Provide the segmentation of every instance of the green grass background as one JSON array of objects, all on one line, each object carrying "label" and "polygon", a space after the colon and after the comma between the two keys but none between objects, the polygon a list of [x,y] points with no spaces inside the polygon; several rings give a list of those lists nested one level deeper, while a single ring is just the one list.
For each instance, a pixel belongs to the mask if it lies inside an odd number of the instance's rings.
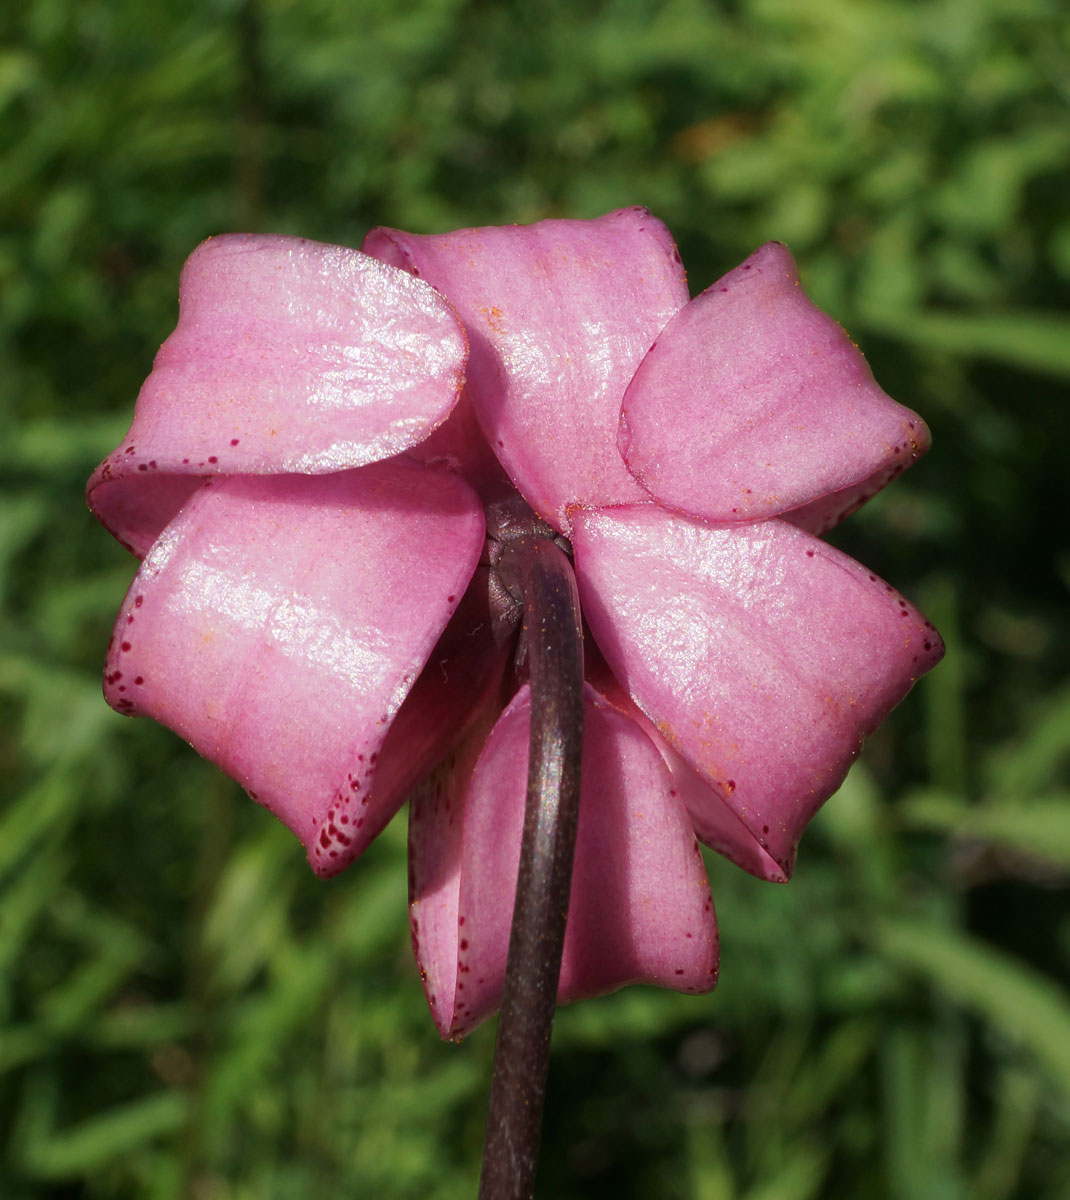
[{"label": "green grass background", "polygon": [[134,566],[84,510],[84,478],[120,437],[155,349],[173,326],[178,268],[203,236],[231,229],[273,230],[354,245],[377,222],[423,231],[648,205],[670,224],[698,291],[769,237],[790,243],[812,296],[852,330],[887,390],[923,413],[935,432],[933,453],[835,536],[839,543],[914,598],[946,634],[949,656],[871,740],[863,760],[807,833],[791,886],[763,885],[720,861],[709,864],[723,937],[722,984],[702,999],[631,989],[559,1014],[539,1189],[541,1196],[741,1200],[1060,1200],[1070,1195],[1070,681],[1067,676],[1070,197],[1070,26],[1059,0],[559,0],[511,5],[481,0],[33,0],[0,13],[0,1197],[255,1200],[332,1196],[457,1200],[474,1195],[494,1023],[459,1047],[440,1044],[423,1006],[405,921],[404,817],[343,878],[316,882],[290,836],[166,730],[115,716],[100,699],[99,674],[110,625]]}]

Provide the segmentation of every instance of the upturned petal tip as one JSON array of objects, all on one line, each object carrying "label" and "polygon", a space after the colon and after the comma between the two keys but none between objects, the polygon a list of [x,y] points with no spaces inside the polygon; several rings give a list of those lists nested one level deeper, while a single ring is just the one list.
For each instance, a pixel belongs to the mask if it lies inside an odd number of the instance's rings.
[{"label": "upturned petal tip", "polygon": [[638,368],[624,396],[619,433],[620,452],[643,488],[665,506],[715,522],[749,522],[795,511],[790,519],[812,532],[822,533],[876,492],[927,449],[930,437],[922,419],[887,396],[877,385],[861,353],[835,321],[813,305],[803,291],[792,255],[781,243],[770,242],[684,307],[662,332]]},{"label": "upturned petal tip", "polygon": [[179,324],[160,349],[137,401],[133,423],[124,441],[100,466],[87,485],[90,507],[110,532],[141,557],[205,476],[232,474],[329,473],[388,458],[421,441],[449,416],[462,386],[467,350],[465,333],[447,301],[426,284],[359,251],[283,236],[236,234],[210,238],[192,253],[181,274]]}]

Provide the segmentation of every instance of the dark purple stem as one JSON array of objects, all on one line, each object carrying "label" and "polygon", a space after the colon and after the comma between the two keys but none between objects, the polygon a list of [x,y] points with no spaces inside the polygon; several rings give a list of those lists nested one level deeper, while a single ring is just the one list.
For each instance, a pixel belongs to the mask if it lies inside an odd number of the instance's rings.
[{"label": "dark purple stem", "polygon": [[562,548],[544,536],[511,539],[497,566],[504,584],[523,603],[523,629],[530,671],[531,718],[525,819],[509,950],[497,1035],[479,1200],[528,1200],[532,1197],[572,873],[579,802],[583,736],[583,665],[580,609],[572,566]]}]

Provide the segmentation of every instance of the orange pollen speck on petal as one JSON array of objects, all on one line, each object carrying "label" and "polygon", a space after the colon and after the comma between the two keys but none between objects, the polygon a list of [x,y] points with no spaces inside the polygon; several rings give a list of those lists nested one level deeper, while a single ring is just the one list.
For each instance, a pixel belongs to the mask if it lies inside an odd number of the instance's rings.
[{"label": "orange pollen speck on petal", "polygon": [[485,307],[480,309],[481,314],[485,317],[488,326],[496,332],[500,334],[504,333],[503,312],[498,306],[487,308]]}]

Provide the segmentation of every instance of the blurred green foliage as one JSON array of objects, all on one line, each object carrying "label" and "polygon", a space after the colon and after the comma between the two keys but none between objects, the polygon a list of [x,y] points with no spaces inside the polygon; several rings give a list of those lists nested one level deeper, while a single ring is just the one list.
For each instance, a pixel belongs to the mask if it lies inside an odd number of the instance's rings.
[{"label": "blurred green foliage", "polygon": [[493,1028],[457,1048],[437,1043],[407,948],[403,821],[341,880],[316,882],[289,836],[165,730],[114,716],[99,698],[99,671],[110,623],[134,566],[84,512],[83,481],[125,427],[138,386],[174,319],[178,267],[204,235],[243,227],[355,244],[377,222],[425,231],[648,205],[675,231],[697,291],[769,237],[792,244],[810,293],[852,329],[888,390],[926,415],[936,435],[933,454],[838,533],[840,543],[919,601],[948,637],[949,657],[872,740],[863,761],[808,834],[792,885],[778,890],[711,861],[724,943],[720,989],[698,1000],[634,988],[560,1013],[540,1181],[543,1196],[737,1200],[1064,1200],[1070,1193],[1070,726],[1065,386],[1070,373],[1070,23],[1059,0],[550,0],[535,6],[456,0],[204,0],[35,0],[0,12],[0,1158],[3,1198],[263,1200],[329,1195],[447,1200],[474,1195]]}]

